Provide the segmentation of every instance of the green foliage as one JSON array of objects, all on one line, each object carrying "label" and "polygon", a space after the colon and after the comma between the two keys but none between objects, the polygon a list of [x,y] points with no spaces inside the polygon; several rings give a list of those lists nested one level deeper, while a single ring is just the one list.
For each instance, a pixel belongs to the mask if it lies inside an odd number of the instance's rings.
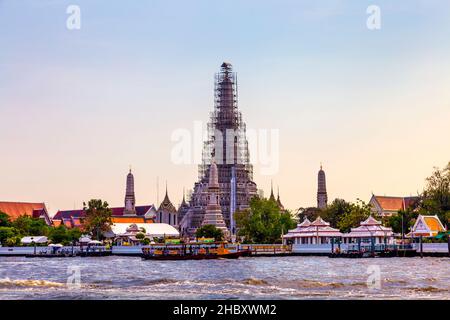
[{"label": "green foliage", "polygon": [[21,215],[23,216],[18,217],[15,221],[10,224],[17,229],[20,235],[25,236],[47,236],[51,228],[47,225],[43,219],[35,218],[25,215]]},{"label": "green foliage", "polygon": [[6,246],[11,247],[17,246],[21,245],[21,237],[19,236],[14,236],[7,239],[6,240]]},{"label": "green foliage", "polygon": [[142,243],[145,245],[149,245],[151,243],[150,239],[146,238],[144,239],[143,239]]},{"label": "green foliage", "polygon": [[335,199],[329,206],[320,213],[321,217],[328,222],[329,222],[332,227],[337,228],[339,223],[344,216],[347,215],[347,219],[348,219],[348,215],[352,210],[352,204],[342,199]]},{"label": "green foliage", "polygon": [[140,240],[141,240],[145,238],[145,234],[141,232],[137,233],[135,237]]},{"label": "green foliage", "polygon": [[224,235],[222,231],[213,225],[206,225],[197,229],[196,233],[196,237],[199,238],[214,238],[216,242],[217,241],[222,241],[224,237]]},{"label": "green foliage", "polygon": [[351,228],[354,228],[359,226],[361,222],[368,218],[371,214],[371,206],[363,201],[357,198],[357,202],[350,204],[348,211],[344,212],[337,222],[337,226],[340,230],[340,231],[345,233],[350,231]]},{"label": "green foliage", "polygon": [[12,227],[6,227],[2,226],[1,228],[0,226],[0,243],[3,245],[7,245],[8,239],[10,239],[18,236],[18,230]]},{"label": "green foliage", "polygon": [[103,236],[102,234],[111,230],[112,220],[112,212],[107,202],[99,199],[93,199],[89,201],[87,207],[85,202],[84,205],[84,209],[86,212],[86,218],[83,225],[86,231],[92,234],[97,240],[101,240]]},{"label": "green foliage", "polygon": [[64,245],[69,245],[74,243],[78,241],[81,236],[81,232],[78,228],[68,229],[65,226],[61,225],[59,226],[51,229],[48,236],[49,240],[56,244],[56,243],[60,243]]},{"label": "green foliage", "polygon": [[437,215],[443,223],[445,225],[450,226],[450,163],[443,169],[435,168],[431,176],[426,179],[427,183],[426,187],[422,194],[419,209],[419,213],[427,215]]},{"label": "green foliage", "polygon": [[8,227],[11,225],[10,216],[5,213],[0,211],[0,227]]},{"label": "green foliage", "polygon": [[[400,210],[397,215],[394,215],[388,218],[386,225],[392,228],[394,233],[400,233],[404,232],[404,234],[409,233],[410,229],[414,224],[418,215],[419,214],[410,208],[409,207],[406,211]],[[403,222],[403,229],[402,226],[402,220]]]},{"label": "green foliage", "polygon": [[239,230],[238,235],[244,237],[244,241],[248,243],[277,243],[281,242],[281,235],[291,229],[295,227],[295,223],[290,213],[281,211],[276,202],[272,200],[268,199],[253,198],[250,202],[250,210],[241,211],[235,212],[235,218],[237,227]]}]

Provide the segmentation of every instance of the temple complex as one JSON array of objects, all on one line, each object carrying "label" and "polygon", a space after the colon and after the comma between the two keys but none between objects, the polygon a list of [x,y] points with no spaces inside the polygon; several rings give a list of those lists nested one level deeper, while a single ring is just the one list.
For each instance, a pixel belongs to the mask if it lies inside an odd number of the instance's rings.
[{"label": "temple complex", "polygon": [[199,180],[195,183],[188,209],[185,205],[182,209],[182,217],[179,222],[179,229],[183,236],[193,237],[197,228],[202,225],[210,199],[209,192],[209,178],[212,159],[216,161],[218,182],[217,199],[220,206],[223,219],[232,236],[237,232],[234,220],[234,212],[248,208],[250,199],[258,195],[256,185],[253,181],[253,168],[249,159],[248,142],[246,136],[246,127],[238,108],[237,75],[232,70],[232,64],[223,62],[219,73],[215,77],[215,89],[214,110],[211,114],[208,126],[208,137],[203,146],[202,162],[199,166]]}]

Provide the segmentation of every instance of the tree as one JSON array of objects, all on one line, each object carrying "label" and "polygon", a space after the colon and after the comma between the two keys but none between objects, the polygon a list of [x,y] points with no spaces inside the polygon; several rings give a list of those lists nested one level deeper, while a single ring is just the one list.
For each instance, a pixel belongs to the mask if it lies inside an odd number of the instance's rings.
[{"label": "tree", "polygon": [[6,245],[8,239],[16,237],[18,234],[18,230],[12,227],[7,227],[1,226],[0,229],[0,242],[2,245]]},{"label": "tree", "polygon": [[199,238],[214,238],[216,242],[217,241],[222,241],[224,237],[222,230],[218,229],[216,226],[212,225],[205,225],[197,229],[196,233],[196,237]]},{"label": "tree", "polygon": [[314,220],[321,214],[322,210],[316,207],[310,207],[304,208],[302,207],[298,209],[296,214],[298,221],[302,221],[306,218],[310,219],[308,220]]},{"label": "tree", "polygon": [[87,208],[85,203],[83,203],[86,214],[86,218],[83,225],[86,231],[90,232],[91,234],[99,240],[102,238],[102,234],[111,230],[112,220],[112,212],[107,202],[99,199],[93,199],[88,202]]},{"label": "tree", "polygon": [[25,236],[44,236],[48,235],[50,229],[47,225],[43,219],[37,218],[33,218],[26,215],[19,216],[15,221],[10,224],[17,229],[20,235]]},{"label": "tree", "polygon": [[10,216],[5,213],[1,211],[0,212],[0,227],[8,227],[11,225]]},{"label": "tree", "polygon": [[135,237],[137,238],[135,239],[142,240],[145,238],[145,234],[141,232],[137,233]]},{"label": "tree", "polygon": [[57,227],[51,229],[48,235],[48,238],[54,243],[63,243],[67,242],[67,229],[65,226],[61,225]]},{"label": "tree", "polygon": [[321,216],[322,218],[328,222],[329,222],[332,227],[337,228],[340,220],[341,220],[344,215],[349,213],[352,209],[352,204],[342,199],[335,199],[327,208],[322,211]]},{"label": "tree", "polygon": [[244,237],[244,241],[251,243],[277,243],[281,242],[281,235],[294,227],[295,223],[290,212],[281,211],[276,202],[269,199],[262,199],[254,197],[250,202],[250,210],[239,211],[235,213],[236,224],[238,229],[238,235]]},{"label": "tree", "polygon": [[419,214],[438,215],[442,222],[448,226],[450,226],[450,161],[444,169],[435,168],[431,176],[426,179],[427,184],[421,196],[421,200],[419,206]]},{"label": "tree", "polygon": [[67,241],[68,243],[72,243],[72,244],[78,241],[82,235],[82,233],[80,229],[76,228],[70,228],[72,229],[68,229],[66,233]]},{"label": "tree", "polygon": [[350,231],[350,229],[359,226],[360,222],[368,218],[371,214],[371,206],[363,201],[357,198],[357,202],[350,204],[350,210],[344,213],[338,221],[337,226],[340,230],[340,231],[345,233]]},{"label": "tree", "polygon": [[[392,228],[394,233],[400,233],[401,235],[402,231],[404,234],[408,233],[410,229],[414,224],[418,215],[418,213],[413,210],[414,209],[408,208],[405,210],[399,210],[397,215],[393,215],[387,219],[387,226]],[[403,226],[402,224],[403,221]]]}]

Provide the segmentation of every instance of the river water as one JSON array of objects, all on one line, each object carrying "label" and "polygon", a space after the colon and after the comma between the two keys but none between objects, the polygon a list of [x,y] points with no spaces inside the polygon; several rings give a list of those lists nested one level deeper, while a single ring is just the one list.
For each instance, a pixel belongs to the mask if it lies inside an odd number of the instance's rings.
[{"label": "river water", "polygon": [[46,258],[0,257],[0,299],[450,299],[450,258],[386,258],[364,259],[331,259],[327,257],[275,257],[242,258],[235,260],[184,261],[146,261],[136,257],[112,257],[68,258]]}]

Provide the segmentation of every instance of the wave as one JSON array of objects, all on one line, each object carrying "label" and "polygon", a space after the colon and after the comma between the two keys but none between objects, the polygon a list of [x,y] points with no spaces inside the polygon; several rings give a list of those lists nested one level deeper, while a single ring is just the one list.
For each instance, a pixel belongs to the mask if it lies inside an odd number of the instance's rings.
[{"label": "wave", "polygon": [[62,283],[61,283],[43,280],[18,279],[14,280],[8,279],[10,278],[6,278],[4,279],[0,279],[0,287],[62,287],[66,285]]},{"label": "wave", "polygon": [[249,285],[268,285],[269,283],[267,281],[260,279],[253,278],[243,279],[243,283]]}]

